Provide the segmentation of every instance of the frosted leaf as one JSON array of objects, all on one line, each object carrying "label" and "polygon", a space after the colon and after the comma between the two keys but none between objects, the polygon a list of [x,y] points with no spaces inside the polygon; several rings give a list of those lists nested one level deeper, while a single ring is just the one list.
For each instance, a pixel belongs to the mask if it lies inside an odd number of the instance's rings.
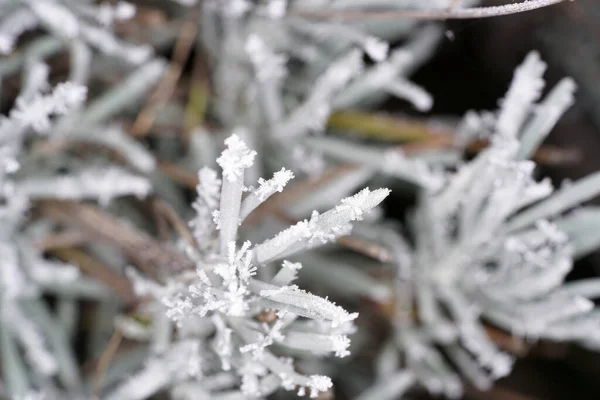
[{"label": "frosted leaf", "polygon": [[265,334],[261,334],[259,341],[245,345],[240,348],[240,353],[246,353],[251,352],[254,359],[260,359],[264,353],[264,350],[275,342],[280,342],[284,340],[284,336],[282,332],[283,324],[283,320],[278,320],[270,327],[264,323],[262,327],[266,332]]},{"label": "frosted leaf", "polygon": [[269,284],[262,284],[257,287],[265,288],[259,291],[261,296],[265,297],[274,302],[283,305],[293,306],[293,312],[300,315],[319,320],[328,320],[332,322],[332,326],[336,327],[342,325],[347,322],[352,321],[358,317],[358,313],[349,313],[343,308],[328,300],[299,289],[294,286],[271,289]]},{"label": "frosted leaf", "polygon": [[29,0],[28,3],[39,19],[52,30],[58,34],[66,37],[67,38],[73,38],[78,35],[80,28],[77,18],[70,10],[58,2],[51,0]]},{"label": "frosted leaf", "polygon": [[269,0],[266,6],[266,11],[269,18],[275,19],[279,19],[284,17],[286,12],[288,0]]},{"label": "frosted leaf", "polygon": [[120,20],[126,20],[130,19],[134,17],[136,12],[136,6],[131,3],[123,1],[119,1],[116,5],[114,11],[115,19]]},{"label": "frosted leaf", "polygon": [[273,178],[266,180],[261,177],[258,181],[260,187],[256,189],[242,201],[240,212],[240,220],[243,220],[265,200],[277,192],[282,192],[284,188],[290,180],[294,178],[294,174],[290,171],[283,168],[279,171],[275,172]]},{"label": "frosted leaf", "polygon": [[[316,398],[321,392],[325,392],[330,389],[333,385],[331,380],[329,377],[320,375],[311,375],[309,378],[308,387],[310,391],[310,398]],[[297,394],[301,395],[300,392]]]},{"label": "frosted leaf", "polygon": [[535,150],[550,132],[564,112],[574,103],[574,93],[576,89],[576,84],[571,78],[563,78],[552,90],[546,97],[543,102],[536,107],[534,111],[535,115],[525,126],[522,133],[521,146],[518,157],[521,159],[529,158]]},{"label": "frosted leaf", "polygon": [[68,284],[74,282],[80,275],[79,268],[73,265],[56,262],[50,262],[46,260],[40,259],[31,266],[30,271],[31,278],[35,281],[39,282],[61,284]]},{"label": "frosted leaf", "polygon": [[212,319],[215,325],[217,332],[216,336],[213,342],[214,347],[221,361],[221,366],[224,371],[228,371],[231,369],[232,345],[231,339],[232,334],[232,330],[226,327],[221,317],[215,315]]},{"label": "frosted leaf", "polygon": [[12,51],[15,43],[19,35],[26,31],[33,29],[38,25],[39,19],[29,10],[24,8],[20,8],[4,18],[0,23],[0,54],[7,55]]},{"label": "frosted leaf", "polygon": [[223,176],[229,181],[234,181],[243,178],[243,173],[245,169],[250,167],[253,163],[256,155],[255,151],[249,149],[244,142],[240,139],[238,135],[234,134],[225,140],[226,148],[217,160],[217,162],[223,170]]},{"label": "frosted leaf", "polygon": [[544,87],[545,83],[542,76],[546,68],[546,63],[542,62],[537,52],[530,52],[525,60],[515,71],[513,80],[506,96],[502,101],[501,108],[496,127],[499,134],[511,137],[515,137],[529,113],[534,102],[538,100]]},{"label": "frosted leaf", "polygon": [[2,267],[0,270],[0,286],[2,289],[2,297],[10,299],[17,297],[26,293],[28,284],[27,280],[19,264],[19,255],[16,246],[12,243],[0,241],[0,255],[2,260]]},{"label": "frosted leaf", "polygon": [[198,173],[199,183],[196,188],[198,197],[192,205],[196,213],[195,218],[189,223],[193,230],[194,236],[198,244],[203,251],[210,249],[214,245],[213,240],[214,230],[219,228],[220,219],[214,220],[219,216],[217,208],[219,204],[221,185],[221,181],[217,176],[217,172],[207,167],[203,167]]},{"label": "frosted leaf", "polygon": [[249,36],[245,44],[245,50],[254,66],[258,80],[262,82],[265,82],[271,79],[278,80],[285,77],[287,73],[285,66],[287,61],[286,58],[274,53],[264,42],[258,35],[249,35]]},{"label": "frosted leaf", "polygon": [[335,335],[330,338],[333,345],[333,350],[336,356],[342,358],[346,357],[346,356],[350,355],[350,351],[347,349],[350,345],[350,339],[345,335]]},{"label": "frosted leaf", "polygon": [[15,106],[11,111],[9,115],[12,120],[17,122],[25,127],[31,127],[36,131],[42,133],[48,132],[51,126],[50,115],[53,111],[53,107],[49,99],[38,94],[31,101],[27,102],[20,98],[17,98]]},{"label": "frosted leaf", "polygon": [[342,201],[342,204],[323,214],[314,213],[309,220],[301,221],[281,232],[273,238],[262,243],[255,248],[256,257],[258,262],[262,263],[281,255],[298,251],[316,241],[327,242],[342,234],[347,233],[348,223],[362,218],[363,214],[375,207],[390,193],[389,189],[378,189],[371,192],[367,187],[354,196]]},{"label": "frosted leaf", "polygon": [[[372,197],[370,189],[366,188],[358,193],[350,197],[341,200],[341,205],[336,206],[335,210],[343,213],[349,210],[350,216],[350,221],[358,221],[363,219],[363,213],[367,210],[372,209],[383,200],[378,197]],[[389,195],[390,190],[380,192],[383,197]]]},{"label": "frosted leaf", "polygon": [[284,168],[281,169],[281,170],[274,173],[273,178],[269,180],[265,180],[261,177],[258,182],[260,186],[255,192],[258,198],[263,201],[268,197],[275,192],[282,192],[284,188],[290,180],[294,178],[293,172]]},{"label": "frosted leaf", "polygon": [[97,199],[101,204],[106,205],[114,198],[122,196],[131,195],[142,198],[150,194],[151,186],[147,179],[117,167],[109,167],[105,168],[86,168],[72,175],[42,178],[30,178],[19,182],[19,188],[31,198],[56,198],[77,200],[82,199]]},{"label": "frosted leaf", "polygon": [[212,219],[215,227],[217,230],[220,230],[221,223],[220,212],[219,210],[214,210],[211,215],[212,215]]},{"label": "frosted leaf", "polygon": [[30,365],[40,373],[46,376],[54,376],[58,371],[58,364],[56,358],[49,350],[45,339],[33,321],[29,319],[21,311],[15,303],[8,303],[3,307],[2,318],[4,324],[10,321],[10,325],[14,331],[19,341],[23,346],[25,350],[25,355]]},{"label": "frosted leaf", "polygon": [[384,61],[387,57],[389,48],[389,44],[377,38],[373,37],[368,37],[365,41],[364,45],[365,51],[372,59],[378,62]]},{"label": "frosted leaf", "polygon": [[51,124],[50,117],[54,114],[64,114],[70,112],[80,106],[86,98],[88,88],[71,82],[66,82],[56,86],[51,94],[47,95],[43,95],[39,93],[35,94],[32,99],[17,98],[15,107],[10,111],[9,118],[24,127],[31,127],[38,132],[44,133],[50,130]]},{"label": "frosted leaf", "polygon": [[302,264],[298,262],[291,262],[287,260],[284,260],[282,264],[282,267],[293,271],[297,271],[301,269],[302,268]]},{"label": "frosted leaf", "polygon": [[56,86],[52,94],[53,111],[57,114],[65,114],[81,106],[86,99],[87,95],[87,87],[71,82],[64,82],[66,83],[61,83]]}]

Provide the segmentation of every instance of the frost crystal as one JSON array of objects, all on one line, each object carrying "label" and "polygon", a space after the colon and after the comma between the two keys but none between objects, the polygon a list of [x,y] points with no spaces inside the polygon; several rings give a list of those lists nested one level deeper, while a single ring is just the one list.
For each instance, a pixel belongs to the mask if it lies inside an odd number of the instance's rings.
[{"label": "frost crystal", "polygon": [[284,188],[290,180],[294,178],[294,174],[290,171],[283,168],[281,170],[274,173],[273,178],[269,180],[265,180],[260,178],[258,182],[260,186],[255,192],[259,199],[262,201],[266,200],[272,193],[277,192],[282,192]]},{"label": "frost crystal", "polygon": [[255,151],[249,149],[243,141],[238,136],[234,134],[225,141],[227,148],[216,161],[223,170],[223,176],[230,182],[234,181],[243,177],[243,173],[244,169],[249,168],[253,164],[256,153]]}]

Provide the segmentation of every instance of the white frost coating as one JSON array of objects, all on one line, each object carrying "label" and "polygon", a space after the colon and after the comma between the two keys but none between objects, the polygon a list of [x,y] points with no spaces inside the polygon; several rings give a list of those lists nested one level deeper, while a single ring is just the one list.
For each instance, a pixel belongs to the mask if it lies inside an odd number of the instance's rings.
[{"label": "white frost coating", "polygon": [[80,26],[75,15],[67,8],[58,2],[51,0],[28,0],[27,2],[38,18],[51,30],[55,32],[59,35],[68,38],[73,38],[79,34],[80,30]]},{"label": "white frost coating", "polygon": [[3,324],[10,320],[10,325],[14,331],[15,336],[25,349],[25,355],[30,366],[43,375],[48,376],[54,376],[58,371],[58,364],[56,358],[49,350],[45,339],[35,324],[25,316],[16,304],[10,302],[3,306],[2,314]]},{"label": "white frost coating", "polygon": [[225,140],[226,148],[217,160],[217,162],[223,170],[223,175],[229,182],[233,182],[237,180],[243,179],[244,170],[252,166],[256,155],[255,151],[249,149],[244,142],[240,139],[238,135],[234,134]]},{"label": "white frost coating", "polygon": [[99,5],[97,10],[96,19],[102,24],[106,26],[110,26],[115,20],[119,21],[128,20],[134,17],[136,12],[136,8],[133,4],[123,1],[119,1],[116,5],[112,5],[107,3],[103,3]]},{"label": "white frost coating", "polygon": [[219,214],[220,228],[220,235],[219,239],[220,247],[220,252],[222,256],[228,254],[228,247],[230,242],[235,242],[237,235],[238,226],[240,222],[240,214],[242,194],[244,190],[244,173],[246,169],[252,166],[256,152],[249,149],[243,141],[236,134],[232,134],[229,138],[225,140],[226,148],[217,160],[217,162],[223,171],[223,182],[221,190],[221,194]]},{"label": "white frost coating", "polygon": [[536,107],[534,116],[523,129],[521,143],[521,147],[517,158],[522,159],[529,158],[534,151],[547,136],[567,109],[573,105],[574,101],[574,93],[576,89],[576,85],[572,78],[563,78],[552,90],[546,97],[543,102]]},{"label": "white frost coating", "polygon": [[539,99],[545,83],[542,77],[546,69],[546,65],[541,59],[537,52],[530,52],[523,63],[516,69],[512,82],[506,96],[501,102],[501,107],[496,126],[498,134],[510,137],[516,137],[518,132],[526,118],[529,114],[535,101]]},{"label": "white frost coating", "polygon": [[205,166],[198,172],[199,183],[196,188],[197,192],[197,200],[191,205],[196,213],[194,219],[190,221],[190,226],[193,230],[193,234],[200,249],[206,252],[215,247],[214,236],[216,227],[214,222],[214,214],[218,212],[217,208],[219,205],[221,185],[221,181],[217,176],[217,172]]},{"label": "white frost coating", "polygon": [[249,288],[254,292],[258,291],[261,296],[281,305],[283,310],[287,306],[292,306],[294,313],[318,320],[327,320],[332,322],[332,326],[336,327],[348,322],[352,321],[358,317],[358,313],[349,313],[343,308],[328,300],[307,292],[294,286],[284,287],[274,287],[271,285],[253,281]]},{"label": "white frost coating", "polygon": [[396,79],[396,80],[384,86],[384,89],[393,95],[401,99],[404,99],[412,104],[418,110],[424,112],[429,111],[433,105],[433,97],[423,88],[405,79]]},{"label": "white frost coating", "polygon": [[274,173],[273,178],[266,180],[262,178],[258,179],[259,187],[256,189],[245,198],[241,205],[240,218],[242,221],[257,207],[268,198],[277,192],[282,192],[284,188],[290,180],[294,178],[294,174],[289,170],[282,168],[281,170]]},{"label": "white frost coating", "polygon": [[0,24],[0,54],[6,55],[10,53],[13,49],[18,36],[24,32],[35,28],[39,22],[38,18],[30,10],[23,8],[17,10],[2,20]]},{"label": "white frost coating", "polygon": [[16,123],[23,127],[30,127],[40,133],[45,133],[49,131],[51,126],[50,116],[55,115],[63,115],[79,107],[85,101],[87,94],[87,87],[70,82],[66,82],[57,85],[51,93],[46,95],[38,94],[34,95],[30,101],[19,97],[16,101],[15,108],[12,109],[9,115],[9,122]]},{"label": "white frost coating", "polygon": [[375,17],[379,19],[396,19],[400,17],[413,19],[434,20],[457,19],[467,19],[484,18],[521,13],[549,6],[563,2],[565,0],[523,0],[522,2],[497,6],[485,7],[455,8],[422,10],[404,10],[396,12],[392,11],[376,12],[378,11],[370,12],[360,11],[356,13],[349,12],[341,13],[332,13],[328,10],[323,13],[316,11],[299,12],[298,14],[308,17],[323,18],[334,17],[341,20],[353,19],[358,18],[362,19],[371,17]]},{"label": "white frost coating", "polygon": [[272,79],[276,80],[285,77],[287,73],[286,64],[286,58],[273,52],[260,37],[259,35],[251,34],[246,41],[244,48],[250,59],[255,69],[258,80],[264,82]]},{"label": "white frost coating", "polygon": [[318,241],[325,243],[332,240],[343,231],[344,233],[349,222],[362,219],[363,215],[381,203],[390,193],[390,189],[379,189],[372,191],[366,188],[355,195],[342,200],[340,205],[322,214],[314,212],[310,219],[299,222],[270,239],[255,247],[256,259],[258,263],[267,262],[283,255],[288,255],[294,252],[301,250]]},{"label": "white frost coating", "polygon": [[364,48],[366,53],[374,60],[378,62],[384,61],[388,57],[389,44],[375,37],[368,37],[364,42]]},{"label": "white frost coating", "polygon": [[274,173],[273,178],[269,180],[265,180],[261,177],[258,182],[260,186],[255,192],[256,196],[262,201],[266,200],[271,195],[276,192],[282,192],[284,188],[290,180],[294,178],[293,172],[284,168],[281,169],[281,170]]},{"label": "white frost coating", "polygon": [[96,199],[102,204],[106,205],[114,198],[127,195],[134,195],[140,198],[145,197],[151,190],[151,183],[145,178],[131,173],[121,168],[115,167],[93,168],[84,169],[72,175],[49,177],[29,178],[18,183],[18,188],[32,198],[54,198],[78,200],[87,199]]}]

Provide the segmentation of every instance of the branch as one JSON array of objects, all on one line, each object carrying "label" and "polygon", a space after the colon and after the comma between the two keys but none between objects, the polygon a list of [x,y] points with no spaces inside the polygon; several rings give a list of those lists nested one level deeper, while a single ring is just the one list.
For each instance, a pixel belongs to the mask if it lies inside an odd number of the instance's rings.
[{"label": "branch", "polygon": [[301,10],[295,11],[291,11],[289,15],[310,18],[324,19],[347,20],[371,18],[384,19],[397,19],[402,18],[424,20],[468,19],[486,18],[514,14],[533,10],[560,3],[565,0],[527,0],[518,3],[487,7],[458,8],[454,8],[431,10],[402,10],[380,11],[360,11],[356,10],[346,11],[333,10],[321,11],[307,11]]},{"label": "branch", "polygon": [[129,257],[147,274],[156,279],[163,271],[178,272],[193,266],[190,260],[182,254],[165,246],[145,233],[128,224],[122,222],[92,205],[70,201],[50,200],[43,200],[38,203],[38,208],[44,216],[56,222],[74,227],[95,238],[120,249]]}]

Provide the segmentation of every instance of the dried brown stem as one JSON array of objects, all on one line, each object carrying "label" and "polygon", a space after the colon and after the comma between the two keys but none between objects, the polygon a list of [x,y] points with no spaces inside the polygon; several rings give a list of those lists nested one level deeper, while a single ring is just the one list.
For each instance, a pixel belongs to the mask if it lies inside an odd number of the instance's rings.
[{"label": "dried brown stem", "polygon": [[53,232],[34,242],[34,245],[42,252],[44,252],[58,248],[72,247],[76,247],[90,242],[90,238],[78,230],[70,229],[59,232]]},{"label": "dried brown stem", "polygon": [[159,169],[168,177],[175,182],[193,190],[195,189],[199,181],[197,175],[175,164],[161,161],[158,165]]},{"label": "dried brown stem", "polygon": [[174,51],[172,59],[167,70],[163,76],[148,104],[139,113],[133,125],[131,132],[134,136],[145,136],[151,128],[154,122],[158,109],[164,106],[174,93],[177,83],[181,75],[185,62],[188,57],[197,34],[198,25],[196,16],[192,16],[183,23]]},{"label": "dried brown stem", "polygon": [[485,330],[489,338],[501,349],[519,357],[525,357],[529,352],[531,345],[526,340],[509,334],[497,328],[490,325],[485,325]]},{"label": "dried brown stem", "polygon": [[193,268],[191,261],[182,254],[162,244],[145,233],[130,225],[122,222],[91,204],[79,203],[71,201],[51,200],[43,200],[38,203],[38,209],[46,217],[56,222],[79,229],[91,237],[121,249],[142,271],[156,279],[166,271],[170,273],[178,272],[188,268]]},{"label": "dried brown stem", "polygon": [[391,262],[393,258],[392,253],[390,250],[376,243],[368,241],[358,237],[349,235],[340,237],[336,240],[338,244],[355,252],[366,256],[381,262],[386,263]]},{"label": "dried brown stem", "polygon": [[195,239],[192,233],[189,229],[186,223],[178,216],[176,212],[169,204],[158,198],[154,198],[152,201],[152,205],[155,210],[166,220],[177,233],[180,237],[184,239],[189,245],[195,248],[198,247]]},{"label": "dried brown stem", "polygon": [[123,340],[123,337],[120,331],[115,331],[106,347],[101,356],[98,362],[96,370],[96,375],[94,381],[92,392],[96,398],[100,398],[102,385],[106,372],[111,362],[118,350]]},{"label": "dried brown stem", "polygon": [[130,282],[127,278],[117,273],[107,265],[91,256],[87,253],[81,250],[72,248],[54,248],[49,253],[63,260],[75,264],[87,275],[104,284],[110,288],[122,299],[124,303],[130,305],[135,302],[136,298]]},{"label": "dried brown stem", "polygon": [[[576,149],[569,148],[565,149],[556,146],[544,145],[537,149],[532,158],[538,164],[549,166],[560,166],[577,163],[580,159],[580,152]],[[450,149],[455,147],[454,138],[441,135],[430,139],[395,147],[405,154],[415,156],[425,151],[431,150]],[[475,155],[489,146],[489,140],[475,140],[467,145],[465,152],[469,155]]]}]

